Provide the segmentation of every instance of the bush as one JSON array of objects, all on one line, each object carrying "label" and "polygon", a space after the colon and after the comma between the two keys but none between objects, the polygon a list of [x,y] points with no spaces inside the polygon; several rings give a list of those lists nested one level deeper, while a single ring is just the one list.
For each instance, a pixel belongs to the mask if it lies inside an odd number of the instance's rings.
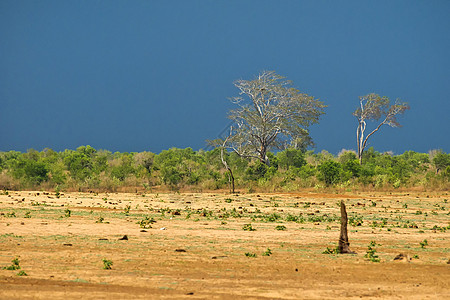
[{"label": "bush", "polygon": [[183,178],[183,173],[180,172],[177,168],[170,166],[166,167],[164,167],[161,171],[161,176],[164,183],[173,187],[177,186],[182,180]]},{"label": "bush", "polygon": [[450,167],[450,154],[445,153],[441,152],[439,152],[434,156],[433,160],[433,164],[435,165],[437,172],[438,174],[440,170],[445,170],[449,165]]},{"label": "bush", "polygon": [[109,270],[112,269],[113,262],[112,261],[105,258],[102,260],[103,264],[103,269]]},{"label": "bush", "polygon": [[124,181],[126,177],[130,175],[135,173],[135,168],[133,167],[133,163],[134,163],[132,155],[128,154],[123,154],[116,165],[111,168],[111,176],[116,178],[120,180],[120,181]]},{"label": "bush", "polygon": [[342,169],[341,165],[337,162],[333,161],[327,161],[318,166],[319,174],[319,180],[324,181],[327,186],[335,184],[339,182]]},{"label": "bush", "polygon": [[359,177],[361,173],[362,168],[357,159],[349,159],[342,164],[342,167],[344,171],[350,172],[352,178],[353,177]]},{"label": "bush", "polygon": [[12,163],[12,172],[14,177],[18,179],[22,178],[29,184],[34,185],[38,185],[45,181],[49,179],[48,172],[49,174],[49,168],[45,163],[41,161],[37,161],[21,157]]},{"label": "bush", "polygon": [[306,161],[304,157],[304,153],[301,150],[297,149],[290,148],[280,152],[277,154],[278,162],[279,167],[289,170],[290,167],[293,167],[300,168],[306,164]]},{"label": "bush", "polygon": [[[18,189],[22,188],[43,189],[59,187],[67,191],[72,190],[84,191],[96,189],[107,191],[135,191],[142,188],[149,189],[153,186],[164,184],[173,189],[185,187],[197,190],[229,188],[228,174],[221,163],[219,150],[205,151],[194,151],[190,148],[182,149],[173,148],[156,155],[150,152],[134,153],[113,153],[103,150],[96,150],[90,146],[82,146],[74,150],[66,150],[62,152],[56,152],[50,149],[45,149],[40,152],[32,149],[24,153],[14,151],[0,152],[0,189]],[[450,155],[436,150],[429,154],[407,151],[399,156],[388,153],[379,153],[370,148],[364,154],[363,165],[360,165],[354,152],[345,150],[341,151],[337,158],[325,151],[316,154],[312,151],[303,152],[297,149],[288,149],[275,154],[267,153],[270,163],[270,167],[256,160],[250,160],[240,157],[235,152],[225,153],[224,157],[233,171],[236,188],[243,188],[252,191],[295,191],[301,188],[320,187],[343,183],[338,186],[348,188],[358,184],[380,188],[396,188],[404,186],[446,190],[450,189]]]},{"label": "bush", "polygon": [[245,179],[247,180],[256,181],[264,177],[269,168],[267,165],[259,161],[257,161],[257,162],[247,168],[245,172]]}]

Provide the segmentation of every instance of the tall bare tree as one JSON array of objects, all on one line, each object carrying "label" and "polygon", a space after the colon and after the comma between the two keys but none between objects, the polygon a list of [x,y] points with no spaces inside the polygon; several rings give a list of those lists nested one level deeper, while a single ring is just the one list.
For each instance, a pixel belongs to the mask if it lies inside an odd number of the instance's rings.
[{"label": "tall bare tree", "polygon": [[[391,104],[389,98],[385,96],[381,97],[380,95],[373,93],[359,97],[360,107],[353,112],[353,115],[358,119],[358,125],[356,134],[357,138],[358,157],[361,165],[362,163],[362,156],[368,140],[370,136],[371,136],[380,129],[382,125],[387,125],[393,127],[401,127],[397,120],[397,116],[404,113],[410,106],[405,102],[401,102],[397,99],[394,104]],[[366,136],[364,135],[366,129],[367,121],[379,121],[381,118],[382,120],[375,129],[374,129]]]},{"label": "tall bare tree", "polygon": [[292,86],[292,82],[277,74],[273,71],[264,71],[253,80],[238,80],[233,83],[240,91],[239,96],[229,99],[234,103],[238,105],[237,109],[230,111],[229,118],[234,121],[230,129],[230,133],[222,147],[233,151],[242,157],[255,158],[268,165],[270,164],[266,153],[272,148],[283,149],[288,147],[301,148],[312,143],[308,128],[312,124],[317,123],[323,112],[325,105],[313,97],[301,92]]}]

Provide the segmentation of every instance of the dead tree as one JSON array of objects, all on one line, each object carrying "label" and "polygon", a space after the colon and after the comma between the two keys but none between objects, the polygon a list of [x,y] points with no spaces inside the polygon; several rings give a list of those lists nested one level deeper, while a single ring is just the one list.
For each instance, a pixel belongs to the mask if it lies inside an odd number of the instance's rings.
[{"label": "dead tree", "polygon": [[[393,104],[390,103],[390,99],[385,96],[381,97],[380,95],[373,93],[360,97],[360,107],[352,113],[358,119],[357,136],[358,157],[361,165],[362,163],[362,156],[367,144],[368,139],[385,124],[391,127],[401,127],[397,120],[397,116],[403,114],[409,107],[408,103],[397,101]],[[374,129],[366,136],[364,136],[366,128],[366,121],[379,121],[381,117],[382,120],[378,126]]]},{"label": "dead tree", "polygon": [[355,254],[355,252],[350,251],[349,246],[350,244],[348,240],[348,235],[347,228],[348,220],[347,216],[346,207],[343,201],[341,201],[340,209],[341,211],[341,224],[339,242],[338,246],[339,252],[344,254],[347,253],[351,254]]},{"label": "dead tree", "polygon": [[235,181],[232,170],[224,158],[224,151],[227,141],[228,143],[229,135],[224,141],[221,148],[221,159],[222,163],[228,172],[229,178],[230,188],[230,192],[234,194],[235,192]]}]

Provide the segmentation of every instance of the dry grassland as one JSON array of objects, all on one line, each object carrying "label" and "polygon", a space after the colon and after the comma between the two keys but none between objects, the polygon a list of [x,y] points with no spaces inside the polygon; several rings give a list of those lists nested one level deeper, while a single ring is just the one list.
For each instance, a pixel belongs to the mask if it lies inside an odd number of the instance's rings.
[{"label": "dry grassland", "polygon": [[[103,299],[107,298],[154,299],[323,299],[347,298],[432,299],[450,299],[450,197],[447,193],[419,194],[374,193],[345,195],[308,193],[275,194],[175,193],[153,194],[129,194],[63,193],[58,199],[54,193],[19,191],[0,195],[0,299]],[[327,247],[331,250],[336,246],[339,233],[339,205],[340,200],[345,200],[350,221],[349,228],[350,249],[358,253],[354,255],[322,254]],[[14,258],[18,258],[19,270],[7,270]],[[374,241],[372,261],[366,256],[370,242]],[[112,262],[111,269],[104,269],[103,259]],[[405,254],[406,260],[393,260],[400,253]],[[23,270],[27,275],[17,276]]]}]

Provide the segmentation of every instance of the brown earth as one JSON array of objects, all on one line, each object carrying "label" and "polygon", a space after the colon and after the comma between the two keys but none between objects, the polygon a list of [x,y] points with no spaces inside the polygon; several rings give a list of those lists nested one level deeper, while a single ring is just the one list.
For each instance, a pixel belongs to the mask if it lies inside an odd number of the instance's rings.
[{"label": "brown earth", "polygon": [[[54,193],[10,191],[0,197],[0,299],[112,299],[116,298],[169,299],[332,299],[336,298],[439,299],[450,299],[450,196],[446,193],[422,194],[401,194],[379,193],[345,195],[304,193],[275,194],[240,194],[236,195],[207,193],[124,194],[65,193],[58,199]],[[335,249],[339,235],[339,200],[345,200],[350,221],[349,228],[350,249],[358,253],[354,255],[322,254],[328,248]],[[375,254],[382,261],[374,262],[365,257],[370,241],[375,241]],[[6,270],[16,256],[20,262],[21,270]],[[147,217],[157,222],[142,229],[138,223]],[[112,270],[103,269],[103,259],[113,261]],[[401,252],[407,259],[393,260]],[[17,276],[23,270],[28,276]],[[120,240],[125,234],[129,240]]]}]

